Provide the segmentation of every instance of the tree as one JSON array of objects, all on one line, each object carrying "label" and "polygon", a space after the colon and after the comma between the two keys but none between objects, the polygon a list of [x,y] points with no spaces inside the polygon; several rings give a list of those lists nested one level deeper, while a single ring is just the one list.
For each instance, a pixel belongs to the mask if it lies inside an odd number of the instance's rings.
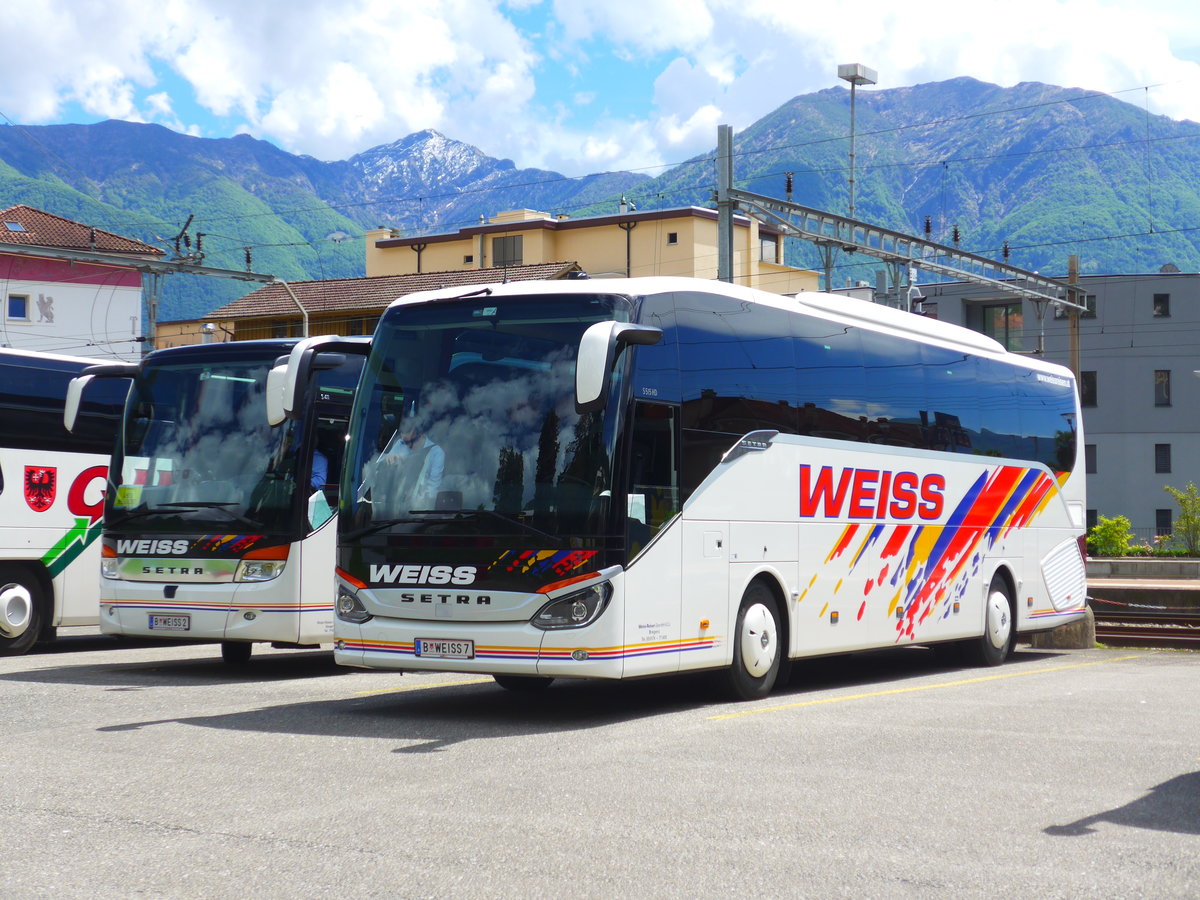
[{"label": "tree", "polygon": [[1180,508],[1180,515],[1175,519],[1173,536],[1183,544],[1189,555],[1196,555],[1200,546],[1200,494],[1195,483],[1189,482],[1184,491],[1170,486],[1164,486],[1164,490],[1173,496]]}]

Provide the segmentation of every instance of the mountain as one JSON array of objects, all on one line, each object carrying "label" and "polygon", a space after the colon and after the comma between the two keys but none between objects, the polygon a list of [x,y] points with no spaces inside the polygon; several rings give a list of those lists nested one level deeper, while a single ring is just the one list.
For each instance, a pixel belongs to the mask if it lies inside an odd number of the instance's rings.
[{"label": "mountain", "polygon": [[[253,268],[291,280],[349,277],[363,273],[362,234],[364,228],[385,225],[409,234],[456,230],[502,210],[525,207],[577,216],[612,211],[623,193],[642,210],[710,203],[716,175],[711,153],[682,163],[655,179],[620,171],[571,179],[547,170],[524,169],[433,131],[423,131],[338,162],[293,155],[247,135],[215,140],[180,135],[160,126],[110,121],[92,125],[0,126],[0,206],[24,203],[174,250],[174,239],[191,216],[183,253],[202,251],[208,265],[241,270],[249,246]],[[955,226],[963,249],[999,258],[1007,242],[1012,264],[1050,274],[1065,274],[1067,255],[1079,254],[1083,274],[1152,272],[1171,262],[1184,271],[1200,271],[1200,125],[1163,118],[1104,94],[1031,82],[1006,88],[960,77],[939,83],[856,92],[856,217],[895,230],[921,235],[928,217],[932,239],[950,244]],[[850,91],[839,87],[795,97],[735,136],[735,179],[743,189],[783,198],[786,172],[794,173],[793,199],[805,206],[847,212]],[[194,318],[249,291],[252,284],[179,275],[166,281],[162,319]],[[789,263],[821,267],[811,244],[789,241]],[[841,261],[837,279],[871,278],[872,265],[853,267]]]},{"label": "mountain", "polygon": [[[543,209],[572,209],[630,189],[647,177],[615,172],[572,180],[550,170],[518,169],[512,161],[492,159],[471,146],[427,130],[341,161],[325,162],[284,152],[271,144],[242,135],[229,139],[203,139],[182,135],[156,125],[109,121],[92,125],[0,126],[0,207],[24,203],[174,251],[174,240],[191,221],[180,254],[203,252],[205,265],[240,270],[246,267],[246,247],[250,247],[252,269],[292,280],[353,277],[364,273],[363,243],[345,239],[382,224],[405,231],[461,227],[500,210],[528,206]],[[160,304],[162,320],[197,318],[255,288],[245,282],[189,276],[167,278]]]},{"label": "mountain", "polygon": [[[1150,115],[1143,109],[1102,94],[1035,83],[1005,88],[966,78],[902,88],[856,92],[855,218],[920,236],[929,216],[932,240],[950,244],[957,225],[962,249],[999,259],[1007,241],[1012,265],[1049,274],[1065,274],[1068,254],[1079,254],[1083,274],[1152,272],[1171,262],[1184,271],[1200,271],[1200,124]],[[735,184],[742,189],[783,199],[786,172],[794,173],[794,200],[802,205],[842,213],[848,212],[849,89],[834,88],[794,98],[735,136]],[[649,181],[630,194],[641,209],[707,200],[715,184],[714,151]],[[797,242],[794,262],[820,268],[812,246]]]}]

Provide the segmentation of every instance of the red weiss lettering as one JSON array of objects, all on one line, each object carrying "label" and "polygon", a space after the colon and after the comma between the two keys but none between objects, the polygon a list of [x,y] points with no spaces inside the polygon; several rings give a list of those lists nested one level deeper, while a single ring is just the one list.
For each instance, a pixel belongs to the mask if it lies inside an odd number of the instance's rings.
[{"label": "red weiss lettering", "polygon": [[938,474],[919,476],[915,472],[843,468],[835,478],[834,467],[824,465],[815,475],[810,465],[800,465],[800,517],[811,517],[863,519],[909,519],[916,516],[924,520],[937,520],[944,510],[945,476]]}]

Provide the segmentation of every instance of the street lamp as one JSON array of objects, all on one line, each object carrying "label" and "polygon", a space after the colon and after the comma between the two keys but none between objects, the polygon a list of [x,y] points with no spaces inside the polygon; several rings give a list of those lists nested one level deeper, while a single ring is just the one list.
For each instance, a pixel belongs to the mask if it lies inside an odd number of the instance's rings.
[{"label": "street lamp", "polygon": [[855,211],[855,113],[856,87],[862,85],[872,85],[877,83],[877,72],[861,64],[839,64],[838,69],[838,77],[850,83],[851,96],[850,107],[850,146],[849,157],[850,161],[849,178],[849,217],[853,219]]}]

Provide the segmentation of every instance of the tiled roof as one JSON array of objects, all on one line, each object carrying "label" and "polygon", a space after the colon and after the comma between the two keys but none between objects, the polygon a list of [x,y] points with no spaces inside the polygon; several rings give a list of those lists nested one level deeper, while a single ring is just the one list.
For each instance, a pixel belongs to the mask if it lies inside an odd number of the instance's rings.
[{"label": "tiled roof", "polygon": [[[489,284],[501,281],[553,280],[565,277],[570,272],[580,270],[575,262],[553,262],[509,267],[450,271],[430,273],[299,282],[288,282],[297,299],[310,314],[319,313],[366,311],[378,313],[399,297],[420,291],[450,287]],[[282,284],[269,284],[210,313],[205,320],[262,318],[297,315],[298,309]]]},{"label": "tiled roof", "polygon": [[0,242],[40,247],[149,256],[163,256],[164,251],[139,241],[96,228],[25,205],[16,205],[0,211]]}]

